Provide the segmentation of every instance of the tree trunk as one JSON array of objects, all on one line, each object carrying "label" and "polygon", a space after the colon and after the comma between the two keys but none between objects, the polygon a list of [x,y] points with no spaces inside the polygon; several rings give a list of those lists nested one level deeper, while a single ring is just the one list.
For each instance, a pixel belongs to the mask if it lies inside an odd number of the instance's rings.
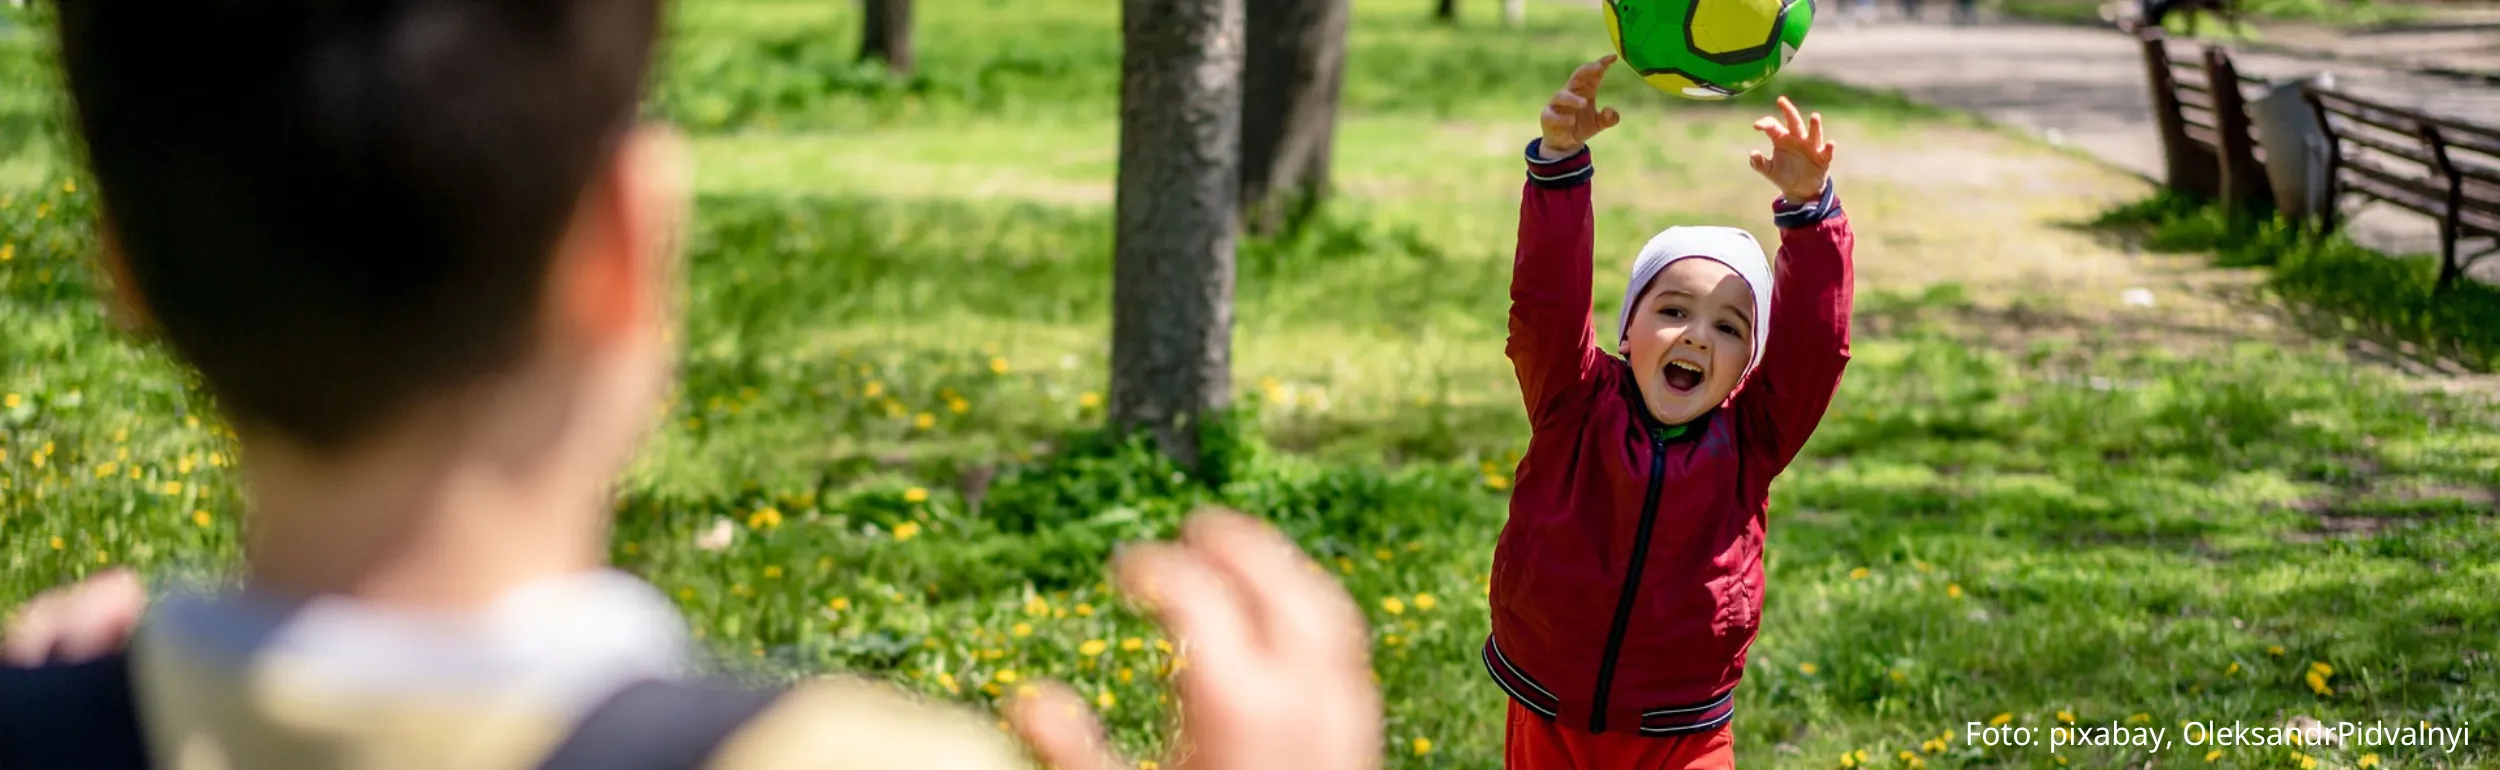
[{"label": "tree trunk", "polygon": [[1244,59],[1244,0],[1124,0],[1120,144],[1117,181],[1110,417],[1116,425],[1151,430],[1165,451],[1189,467],[1199,463],[1198,420],[1229,402],[1229,361],[1235,258],[1242,67]]},{"label": "tree trunk", "polygon": [[1505,24],[1510,27],[1515,28],[1524,26],[1526,0],[1503,0],[1503,8]]},{"label": "tree trunk", "polygon": [[899,76],[909,76],[913,67],[913,56],[911,26],[911,0],[861,0],[865,11],[865,18],[861,51],[861,58],[883,61],[890,73]]},{"label": "tree trunk", "polygon": [[1241,136],[1241,200],[1244,221],[1251,233],[1272,233],[1314,207],[1327,191],[1336,116],[1343,77],[1348,0],[1253,0],[1247,12],[1247,42]]},{"label": "tree trunk", "polygon": [[1438,21],[1454,23],[1457,19],[1457,0],[1439,0],[1435,17]]}]

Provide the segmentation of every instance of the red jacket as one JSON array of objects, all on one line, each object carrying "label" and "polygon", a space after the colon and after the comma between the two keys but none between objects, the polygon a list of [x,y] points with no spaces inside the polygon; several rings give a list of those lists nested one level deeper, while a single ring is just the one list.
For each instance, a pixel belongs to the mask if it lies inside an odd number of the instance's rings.
[{"label": "red jacket", "polygon": [[1770,482],[1799,452],[1830,403],[1848,359],[1852,299],[1851,230],[1828,186],[1822,200],[1806,206],[1775,205],[1781,235],[1765,358],[1722,406],[1683,426],[1661,426],[1643,406],[1627,364],[1598,345],[1591,318],[1593,220],[1588,150],[1545,164],[1531,143],[1512,286],[1508,356],[1514,364],[1532,426],[1531,442],[1516,473],[1509,517],[1498,542],[1491,576],[1492,634],[1483,651],[1484,665],[1516,702],[1533,711],[1592,732],[1627,731],[1666,736],[1717,728],[1733,715],[1733,695],[1759,624],[1764,586],[1763,549]]}]

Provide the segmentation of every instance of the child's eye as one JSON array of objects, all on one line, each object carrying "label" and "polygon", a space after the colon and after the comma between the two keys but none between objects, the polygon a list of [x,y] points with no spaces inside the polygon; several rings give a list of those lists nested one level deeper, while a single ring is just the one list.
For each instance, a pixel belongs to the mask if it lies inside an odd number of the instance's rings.
[{"label": "child's eye", "polygon": [[1723,333],[1738,339],[1742,339],[1744,335],[1739,329],[1731,324],[1721,324],[1718,328]]},{"label": "child's eye", "polygon": [[1670,318],[1683,318],[1686,314],[1681,308],[1675,307],[1666,307],[1659,310],[1660,314]]}]

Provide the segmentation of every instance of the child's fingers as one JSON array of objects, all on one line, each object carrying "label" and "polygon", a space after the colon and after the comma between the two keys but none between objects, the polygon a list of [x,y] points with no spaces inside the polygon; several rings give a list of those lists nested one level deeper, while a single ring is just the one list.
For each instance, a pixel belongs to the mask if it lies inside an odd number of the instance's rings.
[{"label": "child's fingers", "polygon": [[1752,168],[1759,173],[1767,175],[1771,172],[1770,162],[1761,151],[1752,151],[1749,160]]},{"label": "child's fingers", "polygon": [[1077,695],[1058,682],[1046,682],[1035,685],[1032,693],[1016,699],[1009,711],[1010,722],[1043,767],[1052,770],[1125,770],[1129,765],[1117,758],[1110,748],[1098,721]]},{"label": "child's fingers", "polygon": [[1790,134],[1802,134],[1805,128],[1804,121],[1794,104],[1784,96],[1779,98],[1778,105],[1782,114],[1784,126]]},{"label": "child's fingers", "polygon": [[1563,91],[1556,94],[1551,104],[1553,108],[1566,114],[1576,115],[1586,111],[1592,105],[1588,99],[1569,91]]},{"label": "child's fingers", "polygon": [[1612,53],[1576,68],[1568,81],[1566,89],[1592,99],[1602,82],[1603,76],[1616,57]]},{"label": "child's fingers", "polygon": [[1825,145],[1825,138],[1822,119],[1818,112],[1810,116],[1807,129],[1805,135],[1808,148],[1818,150]]},{"label": "child's fingers", "polygon": [[1826,141],[1816,153],[1817,165],[1826,168],[1830,166],[1836,154],[1837,142],[1833,141]]},{"label": "child's fingers", "polygon": [[1231,512],[1206,512],[1192,517],[1185,525],[1183,539],[1229,579],[1244,597],[1270,651],[1288,660],[1313,660],[1354,668],[1362,658],[1366,643],[1360,615],[1344,592],[1306,557],[1294,543],[1263,522]]},{"label": "child's fingers", "polygon": [[41,666],[50,657],[60,632],[58,627],[62,622],[60,606],[63,600],[59,595],[40,595],[21,608],[8,629],[4,639],[0,639],[0,659],[12,666],[25,667]]},{"label": "child's fingers", "polygon": [[1612,107],[1603,109],[1599,116],[1599,129],[1609,129],[1619,124],[1621,119],[1620,114]]},{"label": "child's fingers", "polygon": [[1207,669],[1237,676],[1245,672],[1242,666],[1259,658],[1258,632],[1242,592],[1230,585],[1217,569],[1189,549],[1166,543],[1136,547],[1119,557],[1115,572],[1124,591],[1143,600],[1160,626],[1193,657],[1204,657],[1210,664]]},{"label": "child's fingers", "polygon": [[1775,118],[1765,117],[1756,121],[1753,127],[1767,136],[1776,144],[1791,135],[1787,129],[1779,124]]}]

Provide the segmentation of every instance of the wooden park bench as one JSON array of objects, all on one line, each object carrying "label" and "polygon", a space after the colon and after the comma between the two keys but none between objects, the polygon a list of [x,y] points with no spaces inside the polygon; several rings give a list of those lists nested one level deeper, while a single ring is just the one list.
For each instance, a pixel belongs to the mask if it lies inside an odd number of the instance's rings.
[{"label": "wooden park bench", "polygon": [[[2327,128],[2330,162],[2328,175],[2337,198],[2349,195],[2392,205],[2437,219],[2441,230],[2441,263],[2438,285],[2444,289],[2460,277],[2473,260],[2500,252],[2500,129],[2386,105],[2327,88],[2310,87],[2305,94]],[[2327,229],[2338,224],[2334,205],[2323,212]],[[2483,241],[2481,250],[2467,253],[2465,241]]]}]

